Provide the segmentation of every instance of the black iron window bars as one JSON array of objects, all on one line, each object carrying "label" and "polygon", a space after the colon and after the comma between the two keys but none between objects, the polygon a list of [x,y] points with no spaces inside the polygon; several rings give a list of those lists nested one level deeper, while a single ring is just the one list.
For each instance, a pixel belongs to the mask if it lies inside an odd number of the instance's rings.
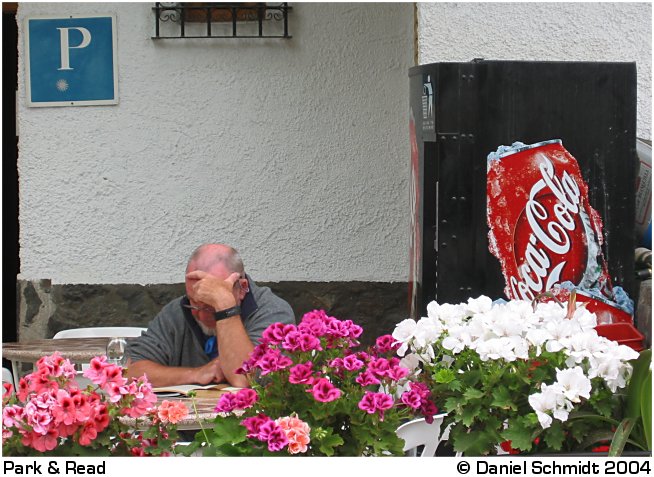
[{"label": "black iron window bars", "polygon": [[[216,38],[291,38],[288,28],[288,14],[292,7],[285,3],[273,5],[266,3],[184,3],[156,2],[153,9],[155,13],[155,34],[152,39]],[[178,31],[179,35],[170,35],[171,29],[169,25],[164,31],[163,24],[176,24],[174,31]],[[275,29],[263,27],[265,23],[274,23],[278,25]],[[256,24],[256,27],[242,28],[246,23]],[[200,33],[199,25],[205,26]],[[224,27],[231,24],[231,28]]]}]

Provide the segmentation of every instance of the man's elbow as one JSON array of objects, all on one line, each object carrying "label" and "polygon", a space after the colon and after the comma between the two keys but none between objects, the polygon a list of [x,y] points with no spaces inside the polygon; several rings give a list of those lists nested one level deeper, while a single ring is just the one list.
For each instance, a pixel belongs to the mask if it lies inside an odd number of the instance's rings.
[{"label": "man's elbow", "polygon": [[138,361],[134,362],[129,359],[126,365],[125,377],[129,379],[136,379],[144,375],[147,375],[147,361]]},{"label": "man's elbow", "polygon": [[251,386],[251,384],[249,380],[245,375],[237,374],[233,374],[232,376],[228,377],[228,381],[232,387],[246,388]]}]

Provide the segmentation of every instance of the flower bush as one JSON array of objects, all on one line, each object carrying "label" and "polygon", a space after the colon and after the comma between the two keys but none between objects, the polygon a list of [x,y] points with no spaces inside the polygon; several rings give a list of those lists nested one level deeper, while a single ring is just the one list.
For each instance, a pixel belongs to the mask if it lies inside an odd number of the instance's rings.
[{"label": "flower bush", "polygon": [[[171,403],[165,401],[158,407],[154,406],[157,400],[150,384],[144,376],[136,380],[128,381],[123,375],[123,368],[113,364],[109,364],[104,356],[94,358],[83,375],[93,383],[82,390],[75,379],[76,373],[74,365],[56,353],[42,358],[36,364],[36,371],[20,379],[16,391],[11,384],[6,384],[3,397],[2,434],[3,454],[13,456],[36,455],[152,455],[161,456],[168,455],[177,436],[175,424],[187,414],[187,409],[182,402]],[[147,419],[149,427],[144,433],[131,430],[120,420],[121,416]]]},{"label": "flower bush", "polygon": [[184,450],[185,455],[200,451],[205,455],[280,455],[345,456],[402,454],[403,442],[394,432],[402,421],[417,414],[432,419],[437,410],[425,385],[409,382],[409,369],[403,366],[395,355],[394,339],[389,335],[378,338],[375,345],[364,351],[355,351],[362,328],[349,320],[340,321],[321,310],[316,310],[304,315],[299,325],[273,324],[264,331],[261,342],[237,372],[258,377],[251,387],[221,396],[216,407],[219,414],[211,429],[203,429],[196,434],[195,441]]},{"label": "flower bush", "polygon": [[432,301],[427,308],[428,316],[416,321],[408,319],[398,324],[392,335],[401,344],[397,353],[414,362],[416,372],[422,369],[422,380],[439,400],[448,415],[443,425],[451,425],[449,438],[455,450],[470,455],[483,455],[495,453],[498,445],[511,452],[570,451],[590,448],[594,443],[612,438],[611,417],[621,411],[620,390],[626,386],[632,371],[629,361],[639,356],[633,349],[596,335],[596,317],[584,308],[564,307],[554,302],[533,304],[525,301],[495,303],[483,296],[460,304],[438,304]]}]

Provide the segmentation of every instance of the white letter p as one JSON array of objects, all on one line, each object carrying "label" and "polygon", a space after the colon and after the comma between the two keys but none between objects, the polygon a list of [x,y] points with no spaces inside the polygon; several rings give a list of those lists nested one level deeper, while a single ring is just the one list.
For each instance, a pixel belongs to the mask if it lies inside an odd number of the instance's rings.
[{"label": "white letter p", "polygon": [[[73,70],[70,66],[69,50],[73,48],[85,48],[91,43],[91,34],[88,29],[81,27],[72,27],[70,28],[57,28],[60,32],[60,43],[61,63],[61,67],[57,70]],[[69,46],[69,30],[72,29],[78,30],[82,35],[82,40],[80,44],[76,46]]]}]

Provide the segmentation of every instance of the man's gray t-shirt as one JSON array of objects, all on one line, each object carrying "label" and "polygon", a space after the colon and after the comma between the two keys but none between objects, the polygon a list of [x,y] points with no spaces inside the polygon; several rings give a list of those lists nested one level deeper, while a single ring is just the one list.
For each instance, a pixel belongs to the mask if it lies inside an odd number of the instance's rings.
[{"label": "man's gray t-shirt", "polygon": [[[211,360],[204,350],[204,341],[207,337],[193,329],[192,324],[185,316],[185,309],[181,306],[186,297],[180,297],[167,304],[149,324],[147,330],[139,337],[128,341],[127,355],[132,361],[149,360],[166,366],[181,367],[200,367]],[[288,324],[295,324],[295,317],[292,309],[287,302],[273,294],[269,287],[260,287],[249,277],[250,290],[241,304],[243,324],[249,337],[255,346],[260,342],[263,331],[271,324],[277,322]]]}]

